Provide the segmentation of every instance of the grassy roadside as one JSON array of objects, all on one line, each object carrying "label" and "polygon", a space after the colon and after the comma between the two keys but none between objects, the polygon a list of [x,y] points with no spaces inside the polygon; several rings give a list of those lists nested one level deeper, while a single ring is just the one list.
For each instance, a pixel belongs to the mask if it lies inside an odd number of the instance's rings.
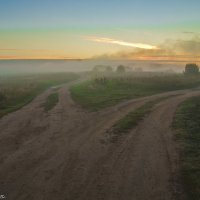
[{"label": "grassy roadside", "polygon": [[174,119],[173,126],[177,132],[177,140],[180,145],[180,152],[181,162],[180,160],[181,168],[181,175],[184,188],[188,196],[189,200],[200,200],[200,97],[194,97],[181,104],[178,109]]},{"label": "grassy roadside", "polygon": [[45,103],[44,104],[44,109],[46,112],[50,110],[58,103],[59,99],[59,97],[58,92],[57,92],[50,94],[47,98]]},{"label": "grassy roadside", "polygon": [[74,73],[53,73],[51,74],[43,74],[20,76],[4,77],[0,77],[0,118],[8,113],[15,111],[19,109],[25,105],[30,102],[39,94],[48,88],[57,85],[75,80],[79,78],[79,75],[78,75]]},{"label": "grassy roadside", "polygon": [[140,121],[142,121],[152,110],[152,109],[155,105],[163,100],[164,100],[177,95],[170,95],[172,96],[161,97],[154,100],[150,101],[146,103],[140,107],[133,111],[128,113],[126,116],[121,119],[115,124],[114,124],[112,128],[108,131],[111,137],[111,141],[114,142],[118,139],[118,137],[124,134],[125,134],[138,125]]},{"label": "grassy roadside", "polygon": [[81,83],[75,85],[71,87],[71,94],[73,99],[78,103],[84,107],[92,111],[96,111],[106,107],[114,105],[125,100],[130,99],[146,96],[169,91],[184,89],[192,88],[200,86],[200,80],[199,76],[195,77],[189,77],[182,75],[169,75],[163,76],[141,77],[135,77],[132,75],[122,75],[117,77],[115,75],[114,77],[110,76],[98,78],[94,78],[91,80]]}]

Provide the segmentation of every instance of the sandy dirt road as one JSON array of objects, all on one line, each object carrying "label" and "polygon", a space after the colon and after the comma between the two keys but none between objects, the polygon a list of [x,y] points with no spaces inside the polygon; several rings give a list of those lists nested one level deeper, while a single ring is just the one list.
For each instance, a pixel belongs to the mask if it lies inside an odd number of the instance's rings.
[{"label": "sandy dirt road", "polygon": [[[49,112],[45,112],[42,105],[47,97],[54,89],[48,90],[34,99],[31,103],[19,110],[6,116],[0,120],[0,194],[5,195],[7,199],[16,200],[133,200],[168,200],[183,199],[182,192],[179,186],[177,177],[178,163],[178,155],[176,146],[170,126],[176,109],[179,104],[186,99],[192,96],[200,95],[200,91],[193,91],[187,90],[170,92],[125,102],[98,112],[88,112],[77,105],[71,100],[68,86],[63,86],[58,90],[59,94],[59,103]],[[171,96],[171,97],[157,104],[150,115],[145,118],[137,127],[114,143],[107,141],[107,131],[118,120],[130,111],[134,110],[148,101],[162,96]]]}]

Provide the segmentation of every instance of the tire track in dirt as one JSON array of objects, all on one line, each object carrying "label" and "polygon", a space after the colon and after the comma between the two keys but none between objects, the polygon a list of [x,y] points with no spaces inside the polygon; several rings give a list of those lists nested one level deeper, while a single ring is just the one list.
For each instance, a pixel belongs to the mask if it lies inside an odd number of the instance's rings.
[{"label": "tire track in dirt", "polygon": [[[5,194],[8,199],[19,200],[27,199],[31,200],[42,199],[47,199],[72,200],[77,199],[84,200],[103,199],[107,200],[149,199],[149,195],[154,199],[170,199],[172,194],[171,189],[163,189],[168,185],[171,174],[169,160],[164,160],[174,154],[169,151],[160,138],[160,120],[171,110],[165,119],[166,123],[166,131],[170,130],[170,121],[174,111],[179,102],[192,95],[200,94],[200,92],[191,92],[187,90],[164,93],[126,102],[99,112],[89,112],[84,110],[73,102],[70,97],[68,86],[62,86],[59,90],[59,102],[54,109],[47,113],[45,113],[41,105],[52,91],[51,89],[39,96],[31,103],[20,110],[5,117],[0,120],[0,138],[2,145],[0,147],[1,153],[0,157],[1,161],[0,172],[0,193]],[[106,129],[110,128],[118,119],[122,117],[130,111],[139,107],[148,101],[163,96],[174,95],[181,94],[183,96],[178,96],[163,102],[164,104],[159,104],[151,115],[126,137],[121,139],[117,144],[110,143],[105,145],[100,142],[105,135]],[[156,175],[153,171],[162,171],[163,167],[163,178],[159,180],[160,174]],[[168,138],[166,143],[171,145],[172,138]],[[155,159],[151,153],[155,154],[160,159]],[[153,119],[158,121],[156,125],[153,123]],[[154,137],[157,139],[158,143],[153,142]],[[160,193],[168,195],[159,197]],[[151,162],[150,158],[154,158],[155,162]],[[170,101],[175,101],[172,107]],[[146,127],[150,134],[145,132]],[[153,143],[156,148],[151,148]],[[153,168],[158,165],[161,168]],[[149,148],[144,149],[144,145]],[[167,110],[163,110],[166,106]]]}]

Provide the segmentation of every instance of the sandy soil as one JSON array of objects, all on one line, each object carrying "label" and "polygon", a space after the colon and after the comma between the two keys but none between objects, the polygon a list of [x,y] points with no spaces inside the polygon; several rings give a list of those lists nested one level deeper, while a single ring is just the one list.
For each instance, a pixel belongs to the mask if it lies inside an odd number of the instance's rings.
[{"label": "sandy soil", "polygon": [[[59,103],[49,112],[45,113],[42,105],[47,97],[54,89],[48,90],[36,98],[33,102],[19,110],[6,116],[0,120],[0,194],[4,194],[9,200],[116,200],[166,200],[183,199],[181,188],[178,182],[177,172],[178,168],[178,153],[177,149],[170,126],[177,106],[183,101],[191,96],[200,95],[200,91],[193,91],[187,90],[170,92],[125,102],[98,112],[88,112],[77,105],[71,100],[68,88],[70,86],[64,86],[59,89]],[[118,141],[114,143],[107,141],[107,130],[118,120],[130,111],[134,110],[148,101],[163,96],[169,96],[175,95],[157,104],[151,114],[144,119],[138,126],[128,134],[121,137]]]}]

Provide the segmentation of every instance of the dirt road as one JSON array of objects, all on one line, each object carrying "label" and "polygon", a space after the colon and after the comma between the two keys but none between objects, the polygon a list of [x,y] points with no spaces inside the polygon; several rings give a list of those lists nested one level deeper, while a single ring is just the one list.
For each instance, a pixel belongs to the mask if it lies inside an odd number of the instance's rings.
[{"label": "dirt road", "polygon": [[[189,90],[170,92],[130,101],[112,107],[99,112],[92,113],[84,110],[72,101],[68,90],[68,86],[63,86],[59,91],[59,103],[50,112],[45,113],[42,105],[47,97],[54,89],[48,90],[36,98],[33,102],[19,110],[6,116],[0,120],[0,194],[5,195],[7,199],[12,200],[129,200],[168,200],[183,199],[178,183],[177,175],[178,165],[178,156],[176,146],[173,139],[173,134],[170,127],[176,107],[183,101],[191,96],[200,95],[200,91],[189,91]],[[114,143],[107,141],[107,130],[119,119],[131,110],[136,109],[148,101],[163,96],[169,96],[172,95],[177,95],[162,101],[156,105],[152,113],[148,116],[133,130],[128,134],[121,137],[118,141]]]}]

